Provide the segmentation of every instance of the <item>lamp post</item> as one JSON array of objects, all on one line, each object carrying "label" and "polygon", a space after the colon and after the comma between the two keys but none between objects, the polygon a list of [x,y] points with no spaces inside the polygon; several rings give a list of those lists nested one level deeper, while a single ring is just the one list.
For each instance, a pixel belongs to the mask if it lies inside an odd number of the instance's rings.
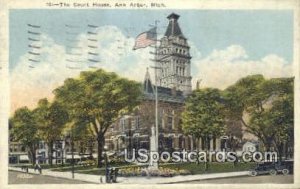
[{"label": "lamp post", "polygon": [[108,183],[109,183],[109,177],[108,166],[107,151],[108,147],[106,145],[102,148],[104,149],[104,154],[105,168],[105,182]]},{"label": "lamp post", "polygon": [[74,180],[74,144],[73,131],[73,127],[71,130],[71,147],[72,161],[72,177]]}]

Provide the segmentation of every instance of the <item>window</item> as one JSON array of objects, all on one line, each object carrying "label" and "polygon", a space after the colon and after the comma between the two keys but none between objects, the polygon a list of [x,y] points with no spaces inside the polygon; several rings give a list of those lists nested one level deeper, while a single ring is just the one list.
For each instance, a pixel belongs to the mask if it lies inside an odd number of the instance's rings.
[{"label": "window", "polygon": [[136,120],[137,119],[133,118],[131,120],[131,129],[135,130],[136,128]]},{"label": "window", "polygon": [[125,119],[123,117],[121,120],[121,127],[122,131],[125,131]]},{"label": "window", "polygon": [[172,116],[168,116],[167,121],[167,129],[170,130],[172,129],[173,121],[173,117]]},{"label": "window", "polygon": [[55,145],[56,150],[57,149],[61,149],[62,148],[62,144],[59,142],[58,141]]},{"label": "window", "polygon": [[44,144],[42,143],[40,143],[39,146],[40,149],[44,149]]}]

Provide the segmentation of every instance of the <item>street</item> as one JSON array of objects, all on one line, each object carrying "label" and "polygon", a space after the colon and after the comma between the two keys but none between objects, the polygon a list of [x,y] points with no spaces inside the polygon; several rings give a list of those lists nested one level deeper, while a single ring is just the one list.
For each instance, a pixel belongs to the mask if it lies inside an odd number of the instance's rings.
[{"label": "street", "polygon": [[254,177],[249,176],[243,177],[226,178],[220,179],[211,179],[207,180],[195,181],[188,182],[188,183],[193,184],[236,184],[240,183],[259,184],[271,183],[280,184],[292,184],[294,175],[290,175],[286,176],[280,175],[273,176],[269,175],[262,175]]},{"label": "street", "polygon": [[52,177],[51,176],[39,175],[30,174],[19,172],[13,171],[9,171],[8,180],[9,178],[8,184],[89,184],[91,183],[76,180],[60,178]]}]

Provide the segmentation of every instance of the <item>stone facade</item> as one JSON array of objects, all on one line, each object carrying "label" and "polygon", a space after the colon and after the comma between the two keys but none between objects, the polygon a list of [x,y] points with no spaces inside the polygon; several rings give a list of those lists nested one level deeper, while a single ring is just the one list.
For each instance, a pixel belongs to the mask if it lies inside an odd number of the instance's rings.
[{"label": "stone facade", "polygon": [[187,42],[187,40],[182,33],[178,23],[179,15],[173,13],[167,17],[169,20],[169,24],[165,33],[164,37],[160,40],[161,42],[157,53],[156,66],[161,68],[157,73],[157,77],[158,85],[164,87],[171,88],[175,88],[183,92],[184,95],[187,95],[191,93],[192,89],[191,82],[191,78],[192,80],[190,69],[191,71],[191,57],[189,51],[190,48]]},{"label": "stone facade", "polygon": [[[171,151],[184,149],[188,151],[195,150],[202,150],[207,147],[202,139],[196,139],[191,136],[184,135],[181,125],[181,114],[184,109],[184,102],[187,95],[191,93],[192,89],[191,84],[191,57],[189,53],[190,48],[185,37],[182,33],[178,23],[179,15],[173,13],[168,16],[169,24],[165,33],[164,37],[160,40],[161,42],[157,49],[156,56],[156,65],[157,69],[156,76],[158,95],[159,147],[159,151]],[[147,69],[143,86],[143,90],[144,94],[142,103],[132,114],[123,116],[116,122],[111,127],[106,134],[106,144],[110,150],[121,154],[126,148],[129,152],[133,149],[137,150],[141,148],[150,150],[150,141],[151,129],[155,124],[155,86],[151,80]],[[209,143],[209,150],[219,150],[221,145],[219,139],[212,139]]]}]

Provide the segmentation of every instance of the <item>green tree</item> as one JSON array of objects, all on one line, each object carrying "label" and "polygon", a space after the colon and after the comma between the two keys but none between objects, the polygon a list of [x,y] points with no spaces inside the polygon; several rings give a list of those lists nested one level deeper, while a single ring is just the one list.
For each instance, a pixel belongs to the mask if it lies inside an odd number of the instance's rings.
[{"label": "green tree", "polygon": [[98,167],[102,167],[103,153],[103,148],[105,144],[105,139],[104,137],[107,130],[116,120],[120,115],[133,110],[139,103],[141,92],[140,84],[130,80],[120,77],[114,73],[105,72],[104,70],[100,69],[96,71],[87,71],[81,72],[80,77],[76,79],[69,79],[65,80],[64,85],[54,90],[55,99],[63,103],[68,110],[72,120],[76,120],[75,122],[79,121],[89,127],[93,134],[94,134],[97,141],[98,155]]},{"label": "green tree", "polygon": [[79,121],[70,126],[72,126],[76,125],[76,127],[70,128],[69,126],[68,131],[68,133],[72,133],[72,136],[71,136],[75,143],[78,144],[79,148],[79,152],[82,154],[86,154],[88,150],[89,154],[89,158],[92,159],[93,159],[93,151],[94,147],[95,135],[93,135],[91,128],[85,123],[87,122],[81,122]]},{"label": "green tree", "polygon": [[[182,121],[183,131],[187,134],[189,134],[199,139],[201,138],[204,139],[205,146],[206,150],[210,150],[209,149],[210,140],[215,138],[223,134],[225,129],[225,117],[223,112],[224,107],[220,93],[219,89],[206,88],[208,89],[199,89],[192,92],[192,93],[188,98],[185,104],[185,109],[182,114]],[[207,163],[206,168],[207,170]]]},{"label": "green tree", "polygon": [[225,135],[228,136],[227,142],[228,146],[232,151],[236,151],[243,137],[242,123],[240,121],[234,120],[230,118],[226,117],[226,124]]},{"label": "green tree", "polygon": [[38,101],[38,106],[34,111],[34,112],[38,125],[40,138],[46,142],[49,148],[48,153],[49,160],[49,164],[52,165],[53,153],[53,146],[55,141],[61,138],[62,132],[65,125],[68,121],[69,119],[68,112],[64,109],[65,108],[61,105],[56,101],[55,101],[51,103],[46,99],[42,99]]},{"label": "green tree", "polygon": [[28,149],[29,158],[30,158],[32,164],[34,165],[36,161],[36,152],[38,145],[39,140],[38,133],[38,129],[35,117],[32,111],[30,110],[27,107],[23,107],[16,110],[13,116],[10,120],[10,123],[12,127],[11,130],[12,137],[23,145]]},{"label": "green tree", "polygon": [[227,88],[224,92],[227,114],[231,117],[235,117],[235,119],[241,121],[248,131],[258,137],[260,141],[262,141],[266,150],[269,150],[271,146],[275,146],[280,155],[281,154],[280,150],[283,143],[286,139],[292,137],[293,129],[293,78],[280,78],[265,80],[262,75],[252,75],[241,79],[235,84]]},{"label": "green tree", "polygon": [[266,146],[267,151],[272,145],[278,153],[281,160],[283,153],[283,147],[285,144],[293,141],[294,125],[294,104],[293,97],[294,99],[293,90],[293,78],[278,78],[265,81],[262,86],[262,90],[269,94],[271,94],[269,98],[265,100],[264,107],[261,112],[256,112],[252,113],[249,123],[250,129],[262,133],[263,140]]}]

